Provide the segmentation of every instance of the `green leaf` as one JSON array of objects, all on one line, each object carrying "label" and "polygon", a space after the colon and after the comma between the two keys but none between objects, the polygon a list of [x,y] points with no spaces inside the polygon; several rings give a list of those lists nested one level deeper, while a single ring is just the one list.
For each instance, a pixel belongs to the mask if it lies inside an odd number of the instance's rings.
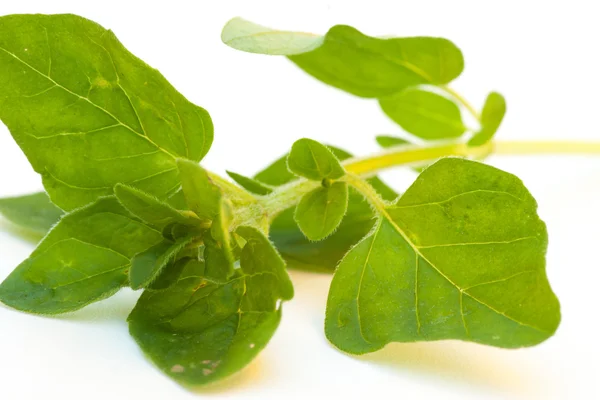
[{"label": "green leaf", "polygon": [[161,201],[154,197],[137,189],[121,184],[117,184],[114,189],[115,195],[121,204],[131,213],[145,222],[159,229],[164,229],[167,225],[175,223],[186,225],[197,225],[201,222],[199,220],[183,214],[166,203]]},{"label": "green leaf", "polygon": [[205,170],[196,163],[186,160],[180,159],[177,164],[179,169],[183,192],[188,206],[201,220],[212,220],[219,212],[220,202],[222,194],[220,190],[212,181]]},{"label": "green leaf", "polygon": [[[243,237],[246,241],[241,254],[240,261],[243,272],[249,275],[258,275],[255,277],[264,282],[269,281],[271,288],[268,292],[274,295],[279,299],[288,300],[292,299],[294,292],[292,283],[287,273],[285,262],[271,243],[268,238],[255,228],[247,226],[241,226],[236,231],[237,234]],[[268,285],[260,285],[264,288]]]},{"label": "green leaf", "polygon": [[336,272],[329,293],[326,322],[326,334],[330,341],[344,351],[357,354],[374,351],[393,341],[404,342],[427,340],[458,339],[507,348],[513,348],[537,344],[552,335],[560,321],[559,304],[549,285],[545,271],[547,236],[545,225],[536,214],[536,202],[519,179],[512,175],[483,164],[458,158],[447,158],[439,161],[424,171],[410,188],[392,205],[378,204],[379,218],[374,229],[344,257]]},{"label": "green leaf", "polygon": [[137,290],[149,286],[162,272],[169,262],[173,261],[179,252],[194,239],[191,237],[181,239],[176,242],[165,240],[134,256],[131,262],[131,267],[129,271],[129,275],[130,285],[132,289]]},{"label": "green leaf", "polygon": [[[154,291],[159,291],[171,288],[177,283],[180,277],[188,264],[194,262],[198,262],[197,258],[195,259],[187,257],[180,259],[173,263],[168,264],[161,272],[156,278],[155,280],[150,283],[146,289]],[[203,274],[203,269],[199,275],[202,276]]]},{"label": "green leaf", "polygon": [[240,18],[236,17],[227,22],[222,31],[221,38],[224,43],[233,48],[251,53],[267,54],[272,55],[287,55],[300,54],[314,49],[322,44],[324,39],[323,36],[308,33],[273,30]]},{"label": "green leaf", "polygon": [[506,112],[506,102],[503,96],[497,92],[493,92],[488,95],[480,117],[481,129],[472,137],[468,143],[471,146],[480,146],[490,141],[498,130]]},{"label": "green leaf", "polygon": [[445,39],[429,37],[416,37],[381,39],[368,36],[349,26],[338,25],[331,28],[325,37],[323,45],[313,51],[288,57],[306,72],[325,83],[361,97],[379,98],[391,95],[412,86],[423,84],[446,84],[459,76],[463,69],[464,63],[461,51],[451,42]]},{"label": "green leaf", "polygon": [[234,258],[231,245],[231,236],[229,230],[232,218],[231,206],[223,197],[220,202],[220,206],[218,214],[211,225],[210,234],[204,237],[205,250],[204,251],[204,258],[206,263],[205,276],[218,281],[225,281],[229,279],[234,271]]},{"label": "green leaf", "polygon": [[313,180],[317,180],[330,179],[328,180],[338,179],[345,175],[345,172],[339,161],[332,152],[325,146],[314,140],[304,138],[295,142],[287,159],[287,164],[290,171],[297,175]]},{"label": "green leaf", "polygon": [[384,148],[388,148],[396,146],[407,145],[413,144],[411,142],[405,139],[399,137],[387,135],[380,135],[376,137],[376,140],[379,145]]},{"label": "green leaf", "polygon": [[36,193],[17,197],[5,198],[0,199],[0,213],[8,220],[17,225],[40,235],[45,235],[52,226],[56,224],[64,213],[64,212],[53,204],[49,199],[45,192]]},{"label": "green leaf", "polygon": [[378,100],[386,115],[408,132],[420,138],[428,140],[436,140],[461,137],[467,129],[463,123],[460,110],[457,104],[445,97],[429,91],[412,88]]},{"label": "green leaf", "polygon": [[252,193],[260,195],[266,195],[272,192],[272,188],[269,187],[262,183],[258,180],[247,177],[233,172],[227,171],[227,173],[234,181],[247,190]]},{"label": "green leaf", "polygon": [[[323,38],[316,36],[302,52],[301,37],[306,37],[306,33],[276,31],[244,21],[236,21],[224,27],[225,43],[239,50],[256,53],[288,55],[290,59],[306,72],[325,83],[361,97],[379,98],[391,95],[412,86],[423,84],[439,85],[448,83],[460,75],[464,66],[463,54],[453,43],[443,38],[425,37],[413,37],[384,39],[367,36],[350,26],[338,25],[331,28]],[[240,37],[240,41],[236,42],[235,37]]]},{"label": "green leaf", "polygon": [[180,383],[193,385],[210,383],[238,371],[250,362],[267,344],[278,325],[281,317],[278,301],[291,298],[293,290],[283,262],[266,238],[254,228],[240,227],[237,232],[247,240],[242,252],[239,274],[227,282],[215,282],[203,276],[204,268],[201,262],[193,261],[188,263],[175,286],[159,292],[145,292],[129,317],[130,332],[145,353],[167,374]]},{"label": "green leaf", "polygon": [[128,284],[128,271],[131,259],[137,254],[160,242],[163,238],[159,232],[143,224],[132,216],[112,197],[98,199],[96,203],[65,215],[39,245],[29,258],[19,265],[0,286],[0,301],[11,307],[24,311],[42,314],[55,314],[77,310],[92,302],[101,300],[110,296]]},{"label": "green leaf", "polygon": [[255,175],[254,179],[268,185],[273,186],[280,186],[293,180],[296,179],[296,176],[290,172],[287,166],[287,162],[288,154],[286,154]]},{"label": "green leaf", "polygon": [[[333,272],[337,264],[348,250],[372,229],[374,222],[374,215],[371,208],[362,195],[351,189],[349,193],[348,210],[339,227],[332,235],[321,241],[317,242],[309,241],[299,228],[294,218],[295,209],[291,208],[285,211],[274,220],[270,228],[270,237],[279,251],[290,267],[306,270],[322,272]],[[292,181],[296,177],[288,171],[285,161],[287,156],[280,158],[255,176],[255,178],[273,186],[278,186]],[[385,200],[394,200],[398,195],[376,176],[367,180]],[[337,158],[342,161],[351,158],[351,154],[343,150],[332,146],[327,146]]]},{"label": "green leaf", "polygon": [[334,182],[330,187],[320,187],[304,195],[295,209],[294,218],[300,229],[310,241],[315,241],[322,240],[331,235],[338,227],[347,211],[348,203],[348,188],[346,183],[342,182]]},{"label": "green leaf", "polygon": [[129,184],[164,200],[180,188],[175,159],[182,157],[198,162],[209,150],[213,136],[212,122],[207,112],[189,102],[167,82],[162,75],[126,50],[112,32],[89,20],[73,15],[8,15],[0,18],[0,116],[36,171],[42,175],[44,185],[53,202],[63,209],[70,210],[90,203],[100,197],[112,194],[114,185],[118,183]]}]

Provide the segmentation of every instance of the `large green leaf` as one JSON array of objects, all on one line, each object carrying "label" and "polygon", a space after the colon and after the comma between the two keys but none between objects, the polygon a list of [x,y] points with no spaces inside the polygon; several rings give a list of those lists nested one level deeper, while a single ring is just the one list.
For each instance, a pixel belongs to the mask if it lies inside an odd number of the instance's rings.
[{"label": "large green leaf", "polygon": [[499,128],[506,112],[506,102],[503,96],[496,92],[492,92],[487,96],[480,118],[481,127],[479,131],[475,133],[468,143],[471,146],[479,146],[484,144],[491,140]]},{"label": "large green leaf", "polygon": [[393,341],[406,342],[423,340],[460,339],[501,347],[512,348],[537,344],[552,335],[560,321],[559,304],[549,285],[545,271],[547,236],[545,225],[536,214],[536,202],[519,179],[512,175],[483,164],[458,158],[447,158],[439,161],[424,171],[406,193],[390,206],[378,205],[380,216],[374,229],[344,257],[335,274],[329,294],[326,322],[326,335],[338,348],[351,353],[363,353],[376,350]]},{"label": "large green leaf", "polygon": [[279,31],[268,28],[237,17],[230,20],[224,27],[221,36],[222,41],[229,46],[236,49],[252,53],[275,55],[287,55],[300,54],[311,50],[319,46],[323,43],[324,37],[309,33],[285,31]]},{"label": "large green leaf", "polygon": [[465,132],[466,128],[462,120],[460,109],[452,100],[427,90],[412,88],[378,100],[383,110],[393,121],[397,123],[406,131],[420,138],[428,140],[436,140],[461,137]]},{"label": "large green leaf", "polygon": [[141,223],[129,214],[113,197],[99,199],[96,203],[68,214],[55,226],[32,254],[12,272],[0,286],[0,301],[14,308],[34,313],[47,314],[54,314],[77,310],[92,302],[100,300],[112,295],[120,288],[128,284],[127,278],[130,261],[134,255],[149,248],[162,240],[161,233]]},{"label": "large green leaf", "polygon": [[279,301],[291,299],[293,291],[282,260],[262,234],[252,228],[242,227],[237,232],[248,241],[243,250],[237,275],[227,282],[217,282],[204,277],[204,264],[197,261],[189,262],[174,286],[159,292],[145,292],[129,317],[130,331],[145,353],[167,374],[179,382],[186,384],[206,384],[232,374],[247,365],[267,344],[278,325],[281,317]]},{"label": "large green leaf", "polygon": [[[308,240],[299,228],[294,218],[294,208],[288,209],[275,218],[270,228],[270,237],[286,261],[289,267],[322,272],[333,272],[337,264],[348,250],[370,231],[374,223],[374,215],[370,206],[363,196],[350,188],[347,213],[336,231],[324,240],[317,242]],[[292,181],[295,177],[288,171],[285,156],[280,158],[257,174],[255,178],[267,184],[278,186]],[[368,181],[385,200],[394,200],[398,195],[377,177],[372,177]],[[351,154],[343,150],[332,146],[327,146],[337,158],[342,161],[350,158]]]},{"label": "large green leaf", "polygon": [[15,224],[31,231],[37,234],[45,235],[52,226],[55,225],[64,213],[50,201],[46,193],[40,192],[33,194],[15,197],[0,199],[0,214]]},{"label": "large green leaf", "polygon": [[178,156],[199,162],[207,152],[212,142],[213,130],[211,119],[205,110],[190,103],[166,81],[163,76],[127,51],[112,32],[87,19],[72,15],[12,15],[0,17],[0,116],[36,171],[42,175],[44,186],[55,204],[64,209],[74,209],[111,193],[116,182],[128,184],[164,199],[177,191],[180,185],[175,161]]},{"label": "large green leaf", "polygon": [[[459,76],[463,69],[464,63],[461,51],[451,42],[443,38],[425,37],[414,37],[383,39],[368,36],[349,26],[339,25],[332,27],[323,38],[317,37],[311,40],[304,50],[300,44],[307,34],[299,32],[286,32],[282,34],[267,28],[244,21],[243,24],[235,21],[225,26],[224,31],[225,43],[240,50],[257,53],[286,55],[303,70],[325,83],[361,97],[379,98],[391,95],[409,87],[421,84],[446,84]],[[260,41],[256,40],[256,32],[261,32]],[[281,39],[288,39],[287,43]]]}]

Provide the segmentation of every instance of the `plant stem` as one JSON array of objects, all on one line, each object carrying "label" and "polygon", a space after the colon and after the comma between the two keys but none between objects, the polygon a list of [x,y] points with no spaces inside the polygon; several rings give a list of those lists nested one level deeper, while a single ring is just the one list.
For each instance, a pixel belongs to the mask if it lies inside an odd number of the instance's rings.
[{"label": "plant stem", "polygon": [[439,88],[452,96],[468,110],[470,114],[474,117],[477,122],[480,122],[480,116],[477,110],[461,95],[449,86],[444,85],[440,85]]},{"label": "plant stem", "polygon": [[584,155],[600,155],[600,142],[554,141],[498,141],[492,143],[492,152],[496,154],[517,155],[529,154],[533,155],[538,154],[558,154],[565,155],[569,154]]},{"label": "plant stem", "polygon": [[242,188],[227,180],[215,173],[208,171],[207,172],[210,178],[230,199],[235,202],[244,204],[256,202],[256,198],[248,192]]}]

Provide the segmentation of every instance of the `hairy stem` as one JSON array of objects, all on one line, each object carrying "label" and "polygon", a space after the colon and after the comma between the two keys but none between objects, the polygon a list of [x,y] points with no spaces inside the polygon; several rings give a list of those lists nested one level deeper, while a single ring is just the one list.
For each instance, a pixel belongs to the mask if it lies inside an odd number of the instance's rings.
[{"label": "hairy stem", "polygon": [[[580,154],[600,155],[600,142],[579,142],[557,141],[534,142],[524,141],[499,141],[491,142],[481,146],[471,147],[464,143],[446,142],[431,143],[427,146],[403,145],[393,147],[372,156],[348,159],[342,163],[350,177],[343,178],[362,192],[361,188],[367,190],[367,186],[358,188],[360,178],[368,177],[388,168],[406,165],[420,165],[430,163],[442,157],[451,156],[465,157],[476,159],[492,154],[506,155],[541,154]],[[266,219],[271,221],[283,211],[297,204],[303,195],[320,186],[320,182],[300,178],[278,188],[272,193],[258,199],[258,206],[264,211]],[[372,200],[379,198],[374,195],[367,196]]]}]

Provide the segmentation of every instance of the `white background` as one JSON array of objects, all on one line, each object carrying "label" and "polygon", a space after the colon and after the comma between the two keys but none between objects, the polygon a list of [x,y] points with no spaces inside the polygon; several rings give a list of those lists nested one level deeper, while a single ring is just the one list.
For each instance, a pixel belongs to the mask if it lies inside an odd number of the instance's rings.
[{"label": "white background", "polygon": [[[375,101],[356,98],[317,82],[283,58],[252,55],[234,51],[220,42],[220,31],[227,19],[238,15],[269,26],[322,33],[336,23],[350,24],[371,35],[436,35],[451,39],[465,52],[466,70],[452,86],[479,107],[489,90],[500,90],[508,100],[508,115],[498,135],[500,139],[599,139],[599,38],[597,1],[446,1],[236,1],[118,1],[0,1],[0,14],[77,12],[113,30],[128,49],[158,69],[192,101],[208,109],[216,126],[214,146],[203,165],[217,172],[229,169],[249,175],[286,151],[295,139],[308,136],[362,154],[376,151],[373,135],[400,131],[380,111]],[[344,355],[328,344],[322,331],[329,276],[292,272],[297,297],[285,306],[283,322],[266,350],[246,369],[226,381],[195,392],[184,390],[149,364],[128,334],[125,319],[138,295],[126,289],[111,299],[69,316],[49,318],[21,314],[0,305],[0,399],[192,399],[208,397],[277,399],[290,398],[364,398],[439,399],[536,398],[587,399],[600,398],[600,340],[598,314],[600,215],[600,157],[541,156],[493,157],[488,162],[520,176],[539,202],[539,212],[549,225],[550,241],[547,266],[551,283],[562,302],[563,321],[555,337],[534,348],[511,351],[452,341],[416,344],[393,344],[376,353],[361,358]],[[41,189],[40,181],[4,127],[0,127],[0,196],[21,194]],[[34,244],[14,235],[16,230],[0,218],[0,280],[32,251]],[[386,172],[385,179],[401,191],[415,178],[410,172]]]}]

